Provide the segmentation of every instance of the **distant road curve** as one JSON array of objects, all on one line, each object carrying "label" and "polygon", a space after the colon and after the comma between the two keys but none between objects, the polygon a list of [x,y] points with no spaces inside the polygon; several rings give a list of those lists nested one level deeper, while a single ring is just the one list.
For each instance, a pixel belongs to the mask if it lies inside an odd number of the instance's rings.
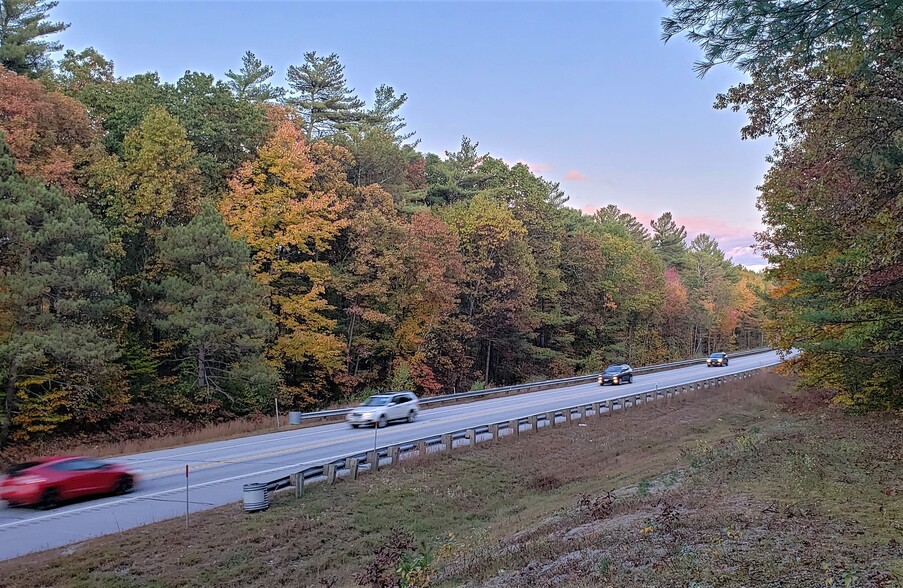
[{"label": "distant road curve", "polygon": [[[142,484],[130,495],[73,504],[49,512],[0,506],[0,559],[6,559],[184,515],[185,511],[185,466],[189,465],[189,499],[192,512],[240,501],[242,483],[264,481],[284,476],[310,465],[374,447],[373,429],[352,429],[343,423],[339,423],[125,456],[114,461],[130,464],[142,473]],[[781,360],[777,353],[769,351],[761,354],[731,358],[728,368],[708,368],[703,364],[638,376],[632,384],[601,388],[596,382],[424,410],[416,422],[391,426],[377,432],[379,445],[400,443],[424,437],[615,397],[631,391],[640,392],[682,384],[707,377],[714,377],[778,364]]]}]

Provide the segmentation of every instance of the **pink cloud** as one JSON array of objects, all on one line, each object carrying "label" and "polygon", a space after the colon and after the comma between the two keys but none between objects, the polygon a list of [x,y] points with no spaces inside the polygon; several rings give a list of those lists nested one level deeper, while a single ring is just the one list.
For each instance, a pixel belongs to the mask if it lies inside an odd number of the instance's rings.
[{"label": "pink cloud", "polygon": [[554,170],[554,165],[549,163],[531,162],[526,161],[522,160],[518,160],[518,163],[521,163],[525,165],[529,168],[532,173],[539,174],[553,170]]},{"label": "pink cloud", "polygon": [[570,170],[565,174],[564,179],[570,181],[587,181],[590,179],[586,175],[577,170]]},{"label": "pink cloud", "polygon": [[534,162],[530,162],[519,158],[514,164],[510,161],[503,158],[501,159],[508,167],[513,167],[517,164],[522,164],[528,167],[533,174],[541,174],[555,169],[554,165],[550,163]]}]

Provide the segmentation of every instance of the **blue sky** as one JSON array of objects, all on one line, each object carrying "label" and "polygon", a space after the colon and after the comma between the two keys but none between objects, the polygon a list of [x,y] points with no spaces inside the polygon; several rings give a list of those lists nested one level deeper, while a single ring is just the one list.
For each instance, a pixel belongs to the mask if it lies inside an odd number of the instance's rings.
[{"label": "blue sky", "polygon": [[662,3],[649,1],[597,2],[307,2],[199,1],[195,2],[63,0],[51,16],[72,26],[58,37],[67,48],[80,50],[91,45],[113,61],[120,77],[155,70],[164,80],[175,81],[188,69],[221,75],[240,66],[241,55],[249,49],[277,70],[280,81],[289,65],[302,63],[304,51],[340,54],[350,84],[366,100],[384,82],[409,95],[403,114],[426,152],[455,151],[463,134],[479,142],[481,150],[511,162],[526,161],[536,173],[560,182],[570,197],[569,205],[589,211],[612,202],[646,222],[668,209],[691,233],[710,232],[737,262],[753,267],[762,261],[748,250],[761,218],[755,208],[756,187],[761,181],[771,143],[739,140],[744,115],[711,109],[715,94],[742,79],[738,73],[724,66],[698,80],[691,68],[700,51],[681,39],[662,44],[659,19],[667,13]]}]

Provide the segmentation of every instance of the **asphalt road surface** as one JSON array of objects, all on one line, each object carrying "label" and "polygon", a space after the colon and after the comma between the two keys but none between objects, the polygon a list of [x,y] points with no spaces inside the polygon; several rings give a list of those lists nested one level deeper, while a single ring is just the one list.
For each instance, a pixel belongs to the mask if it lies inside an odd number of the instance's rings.
[{"label": "asphalt road surface", "polygon": [[[345,422],[126,456],[112,460],[130,464],[142,474],[139,486],[132,494],[71,504],[52,511],[46,511],[0,506],[0,559],[6,559],[184,515],[186,510],[186,488],[185,467],[189,465],[188,500],[191,513],[241,500],[243,483],[270,481],[331,459],[374,448],[374,429],[351,429]],[[606,399],[690,382],[777,364],[781,361],[776,352],[731,358],[729,367],[708,369],[704,364],[637,376],[632,384],[604,387],[591,383],[423,410],[416,422],[393,425],[377,432],[379,445],[383,446]]]}]

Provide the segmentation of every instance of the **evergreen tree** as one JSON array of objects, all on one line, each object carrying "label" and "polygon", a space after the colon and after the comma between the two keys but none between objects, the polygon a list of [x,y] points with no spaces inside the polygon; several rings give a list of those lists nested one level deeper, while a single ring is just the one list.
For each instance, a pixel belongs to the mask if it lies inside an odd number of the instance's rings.
[{"label": "evergreen tree", "polygon": [[[400,145],[414,136],[416,132],[403,132],[406,125],[405,120],[398,112],[408,99],[406,94],[396,95],[393,87],[381,84],[376,90],[374,104],[367,113],[367,122],[372,126],[378,129],[391,138],[396,145]],[[411,145],[415,146],[419,143],[419,139]]]},{"label": "evergreen tree", "polygon": [[305,118],[305,132],[309,141],[346,130],[350,124],[361,121],[364,102],[354,94],[354,90],[347,87],[344,71],[344,66],[340,63],[338,55],[334,53],[324,57],[317,56],[316,52],[308,52],[304,54],[305,63],[299,66],[290,66],[286,77],[289,86],[297,95],[288,98],[288,102],[296,106]]},{"label": "evergreen tree", "polygon": [[658,219],[651,221],[650,225],[653,230],[652,247],[668,267],[674,267],[680,270],[686,267],[686,260],[687,248],[686,241],[687,233],[684,226],[678,227],[670,212],[665,212]]},{"label": "evergreen tree", "polygon": [[8,440],[14,426],[23,437],[35,432],[49,431],[89,408],[106,408],[124,400],[113,365],[118,356],[117,347],[105,326],[119,302],[113,291],[108,254],[109,236],[84,204],[76,204],[56,190],[46,188],[37,180],[25,179],[18,175],[6,144],[0,134],[0,320],[5,327],[0,333],[0,376],[3,382],[3,409],[0,415],[0,447]]},{"label": "evergreen tree", "polygon": [[43,40],[44,37],[66,30],[69,25],[62,22],[51,22],[47,20],[49,11],[57,6],[58,1],[42,2],[38,0],[0,0],[0,65],[18,74],[37,77],[51,68],[48,54],[62,49],[61,43]]},{"label": "evergreen tree", "polygon": [[284,90],[267,82],[275,73],[271,66],[265,64],[250,51],[246,51],[242,59],[242,66],[238,73],[229,70],[225,75],[230,81],[225,83],[239,100],[247,100],[251,102],[265,102],[278,100],[284,95]]},{"label": "evergreen tree", "polygon": [[194,377],[189,388],[196,392],[196,398],[208,402],[214,398],[229,400],[229,409],[244,412],[257,407],[270,398],[275,388],[276,376],[274,370],[263,361],[263,352],[271,324],[263,307],[264,289],[255,282],[250,272],[250,252],[246,245],[233,239],[220,216],[212,206],[207,205],[188,225],[164,228],[157,242],[158,258],[163,276],[160,286],[162,291],[161,307],[163,316],[157,323],[159,329],[175,337],[185,348],[188,354],[184,361],[190,363]]}]

